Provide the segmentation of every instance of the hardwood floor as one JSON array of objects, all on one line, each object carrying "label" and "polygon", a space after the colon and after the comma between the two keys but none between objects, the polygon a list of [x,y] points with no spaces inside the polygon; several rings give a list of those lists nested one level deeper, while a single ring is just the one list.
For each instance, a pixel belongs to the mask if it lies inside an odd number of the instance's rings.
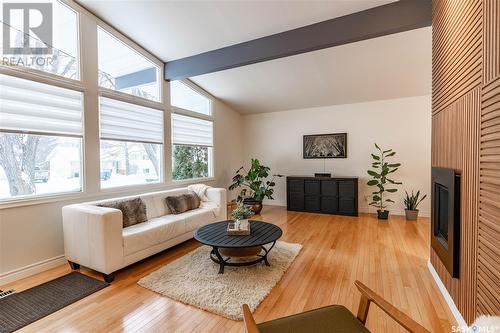
[{"label": "hardwood floor", "polygon": [[[285,233],[281,240],[303,244],[302,251],[279,283],[259,306],[254,314],[257,322],[268,320],[334,303],[344,305],[355,313],[360,295],[354,285],[354,280],[359,279],[432,332],[451,332],[451,326],[456,324],[426,266],[429,256],[429,220],[424,218],[414,222],[406,222],[403,217],[392,217],[387,221],[379,221],[371,215],[351,217],[290,212],[281,207],[264,207],[261,219],[279,224]],[[111,286],[24,328],[22,332],[216,332],[244,332],[243,324],[169,299],[136,285],[137,280],[199,246],[196,241],[191,240],[120,271]],[[372,307],[368,316],[367,327],[373,332],[406,332],[375,306]],[[20,291],[65,274],[71,271],[68,264],[5,286]],[[82,267],[80,272],[100,278],[99,274]]]}]

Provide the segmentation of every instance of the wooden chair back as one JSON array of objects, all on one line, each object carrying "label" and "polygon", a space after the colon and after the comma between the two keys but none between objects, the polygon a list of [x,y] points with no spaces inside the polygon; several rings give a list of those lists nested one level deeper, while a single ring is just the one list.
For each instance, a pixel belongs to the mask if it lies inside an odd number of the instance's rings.
[{"label": "wooden chair back", "polygon": [[[381,309],[407,330],[412,333],[430,333],[429,331],[405,314],[399,310],[361,282],[356,279],[355,284],[361,294],[361,297],[357,313],[357,317],[365,326],[371,302],[376,304]],[[247,304],[243,304],[243,314],[245,327],[247,333],[259,333],[259,329]]]}]

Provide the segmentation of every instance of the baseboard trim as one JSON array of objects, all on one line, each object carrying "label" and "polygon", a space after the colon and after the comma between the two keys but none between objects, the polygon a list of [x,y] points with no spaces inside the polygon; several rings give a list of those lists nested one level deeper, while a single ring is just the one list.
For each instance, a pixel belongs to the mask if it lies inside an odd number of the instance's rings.
[{"label": "baseboard trim", "polygon": [[458,309],[455,304],[451,296],[441,280],[435,269],[431,263],[428,259],[427,265],[430,272],[437,285],[447,304],[450,310],[455,318],[457,322],[460,327],[469,327]]},{"label": "baseboard trim", "polygon": [[[405,210],[395,209],[389,209],[390,213],[390,214],[395,215],[401,216],[405,216]],[[365,213],[376,214],[376,210],[372,209],[360,208],[359,211],[359,213]],[[419,217],[426,217],[426,218],[430,217],[430,212],[426,211],[419,211]]]},{"label": "baseboard trim", "polygon": [[[286,202],[278,200],[264,200],[263,203],[264,205],[273,206],[281,206],[285,207],[287,206]],[[365,207],[359,207],[358,209],[359,213],[376,214],[376,210],[373,208],[367,208],[365,204]],[[391,215],[405,216],[405,210],[397,209],[389,209]],[[426,218],[430,217],[430,212],[428,211],[419,211],[419,216],[422,217],[426,217]]]},{"label": "baseboard trim", "polygon": [[67,262],[64,255],[61,255],[56,257],[51,258],[32,264],[23,267],[1,274],[0,275],[0,285],[2,285],[42,272],[50,269],[64,264]]},{"label": "baseboard trim", "polygon": [[263,203],[263,205],[276,206],[280,206],[287,207],[286,202],[279,201],[273,200],[264,200]]},{"label": "baseboard trim", "polygon": [[[285,207],[287,206],[286,202],[281,201],[277,200],[264,200],[263,203],[264,205],[273,206],[280,206]],[[394,209],[394,210],[389,209],[391,215],[405,216],[405,211],[403,210]],[[376,211],[371,209],[366,209],[365,207],[361,207],[360,209],[359,207],[359,213],[374,214],[376,214]],[[430,212],[428,211],[420,211],[419,213],[419,217],[426,217],[426,218],[430,217]]]}]

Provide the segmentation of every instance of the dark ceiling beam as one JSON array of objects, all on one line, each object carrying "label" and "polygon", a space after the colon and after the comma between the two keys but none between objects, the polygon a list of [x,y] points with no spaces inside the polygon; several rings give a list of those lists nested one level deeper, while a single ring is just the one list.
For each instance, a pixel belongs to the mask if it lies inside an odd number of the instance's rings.
[{"label": "dark ceiling beam", "polygon": [[424,27],[431,25],[432,0],[401,0],[399,1],[299,28],[241,43],[199,54],[167,62],[165,66],[165,80],[176,80],[238,67],[327,48],[368,39]]}]

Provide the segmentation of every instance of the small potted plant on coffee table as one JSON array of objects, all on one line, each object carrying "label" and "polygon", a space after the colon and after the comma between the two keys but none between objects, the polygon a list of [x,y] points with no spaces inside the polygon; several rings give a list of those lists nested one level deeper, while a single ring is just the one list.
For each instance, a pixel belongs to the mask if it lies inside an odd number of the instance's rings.
[{"label": "small potted plant on coffee table", "polygon": [[420,191],[417,191],[416,195],[412,190],[412,192],[410,196],[407,191],[405,191],[406,195],[405,200],[404,198],[405,210],[406,220],[412,221],[417,220],[418,216],[419,210],[417,209],[419,204],[425,199],[427,195],[423,195],[423,197],[419,198],[420,196]]},{"label": "small potted plant on coffee table", "polygon": [[[239,202],[236,208],[232,211],[231,215],[234,221],[234,230],[231,230],[231,233],[228,232],[229,235],[247,235],[251,232],[249,223],[248,219],[253,215],[253,211],[250,206],[246,205],[242,202]],[[219,248],[219,251],[222,255],[232,257],[244,257],[255,256],[261,252],[261,246],[252,246],[248,247],[228,248]]]},{"label": "small potted plant on coffee table", "polygon": [[235,226],[237,227],[242,223],[248,223],[248,219],[253,215],[253,211],[251,207],[240,202],[235,209],[231,212],[232,217],[235,222]]}]

